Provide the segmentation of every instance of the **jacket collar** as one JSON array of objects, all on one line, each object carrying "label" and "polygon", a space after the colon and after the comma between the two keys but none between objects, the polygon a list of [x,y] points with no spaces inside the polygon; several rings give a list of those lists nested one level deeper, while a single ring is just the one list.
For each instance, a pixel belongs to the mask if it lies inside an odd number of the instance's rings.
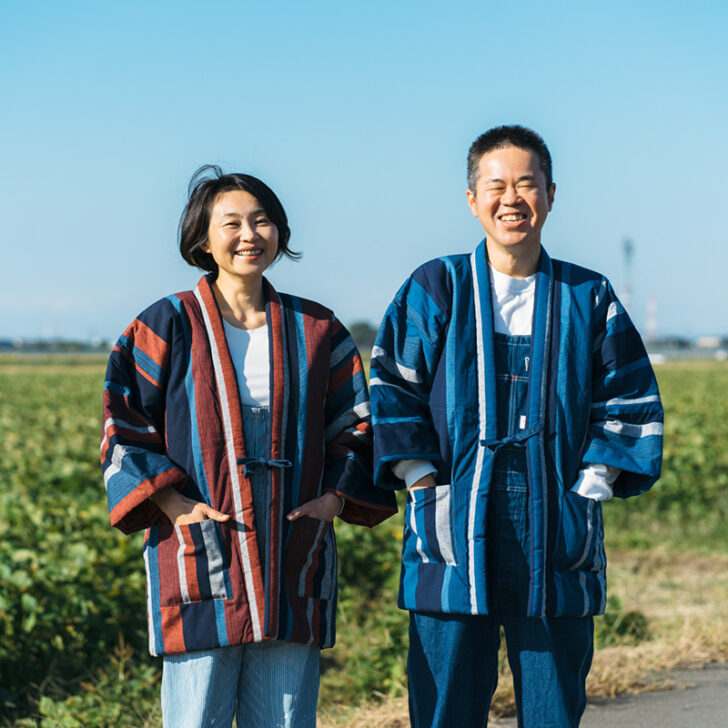
[{"label": "jacket collar", "polygon": [[[478,377],[479,439],[484,443],[497,443],[495,362],[494,347],[494,323],[492,297],[485,238],[471,255],[471,266],[473,278],[477,346],[476,350]],[[537,270],[535,296],[531,333],[530,370],[526,434],[532,436],[541,431],[545,415],[548,354],[552,322],[553,278],[553,264],[547,252],[542,248]]]}]

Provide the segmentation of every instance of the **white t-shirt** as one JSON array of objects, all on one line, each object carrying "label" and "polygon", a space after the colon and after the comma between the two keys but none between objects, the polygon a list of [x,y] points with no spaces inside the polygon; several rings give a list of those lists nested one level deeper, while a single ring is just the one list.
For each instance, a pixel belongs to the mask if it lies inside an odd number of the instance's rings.
[{"label": "white t-shirt", "polygon": [[[531,334],[536,282],[536,274],[523,278],[516,278],[495,270],[488,262],[495,332],[514,336]],[[595,500],[607,500],[613,496],[612,485],[620,473],[620,469],[600,464],[584,464],[571,491]],[[431,462],[423,460],[402,460],[392,465],[392,473],[403,480],[408,488],[423,477],[437,471]]]},{"label": "white t-shirt", "polygon": [[269,382],[270,368],[268,334],[268,325],[253,329],[243,329],[232,325],[223,319],[225,335],[235,371],[240,397],[242,404],[250,406],[269,406]]},{"label": "white t-shirt", "polygon": [[488,265],[490,276],[494,325],[495,332],[514,336],[531,334],[536,281],[536,274],[523,278],[515,278],[494,269],[489,263]]}]

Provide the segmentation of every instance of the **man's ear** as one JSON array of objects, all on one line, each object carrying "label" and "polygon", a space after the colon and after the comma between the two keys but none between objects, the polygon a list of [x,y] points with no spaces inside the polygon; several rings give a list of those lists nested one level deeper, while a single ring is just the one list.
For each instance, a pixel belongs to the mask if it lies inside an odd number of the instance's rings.
[{"label": "man's ear", "polygon": [[550,213],[554,202],[556,187],[555,183],[552,183],[548,191],[548,202],[549,206],[548,208]]},{"label": "man's ear", "polygon": [[466,192],[466,196],[469,208],[473,216],[477,217],[476,196],[475,192],[469,188]]}]

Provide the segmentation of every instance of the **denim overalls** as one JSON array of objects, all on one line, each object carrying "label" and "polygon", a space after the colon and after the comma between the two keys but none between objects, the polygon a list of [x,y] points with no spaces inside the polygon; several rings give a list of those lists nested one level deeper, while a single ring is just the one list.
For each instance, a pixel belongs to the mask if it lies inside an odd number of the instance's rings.
[{"label": "denim overalls", "polygon": [[[593,618],[526,618],[529,584],[528,488],[525,449],[521,444],[498,448],[495,457],[493,477],[490,486],[486,543],[488,570],[489,616],[411,612],[408,672],[410,679],[410,713],[414,728],[485,727],[491,699],[498,680],[498,654],[501,624],[505,633],[509,662],[514,679],[519,728],[576,728],[586,704],[585,683],[593,652]],[[495,333],[495,349],[498,440],[516,434],[525,427],[529,371],[530,336],[517,336]]]},{"label": "denim overalls", "polygon": [[[246,455],[251,458],[266,459],[270,458],[268,433],[269,413],[268,407],[241,405],[244,439],[246,450]],[[249,476],[252,493],[254,514],[256,529],[258,550],[262,568],[265,572],[266,552],[265,547],[267,531],[270,518],[267,495],[268,473],[268,468],[254,468]]]},{"label": "denim overalls", "polygon": [[[495,453],[493,475],[490,487],[487,532],[489,603],[489,612],[507,611],[525,617],[529,583],[528,556],[528,501],[525,448],[522,444],[502,447]],[[497,434],[498,440],[518,434],[526,425],[530,336],[513,336],[495,333],[494,350],[496,368]]]}]

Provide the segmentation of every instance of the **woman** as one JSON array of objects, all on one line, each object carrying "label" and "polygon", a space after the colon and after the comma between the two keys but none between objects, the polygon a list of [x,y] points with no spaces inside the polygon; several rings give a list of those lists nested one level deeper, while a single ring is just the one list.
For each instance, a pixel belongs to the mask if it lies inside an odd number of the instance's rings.
[{"label": "woman", "polygon": [[280,200],[262,181],[245,174],[223,174],[219,167],[205,166],[195,173],[180,224],[180,251],[185,261],[208,272],[194,289],[161,299],[138,316],[119,339],[109,360],[104,395],[104,427],[101,455],[112,524],[127,534],[145,528],[144,555],[147,574],[147,606],[151,654],[164,655],[162,701],[165,727],[230,725],[236,713],[238,726],[315,726],[320,648],[333,645],[337,565],[332,519],[337,515],[351,523],[373,526],[397,510],[391,495],[372,487],[368,392],[361,360],[351,337],[332,312],[317,303],[277,292],[262,274],[278,257],[299,257],[288,246],[290,231]]}]

